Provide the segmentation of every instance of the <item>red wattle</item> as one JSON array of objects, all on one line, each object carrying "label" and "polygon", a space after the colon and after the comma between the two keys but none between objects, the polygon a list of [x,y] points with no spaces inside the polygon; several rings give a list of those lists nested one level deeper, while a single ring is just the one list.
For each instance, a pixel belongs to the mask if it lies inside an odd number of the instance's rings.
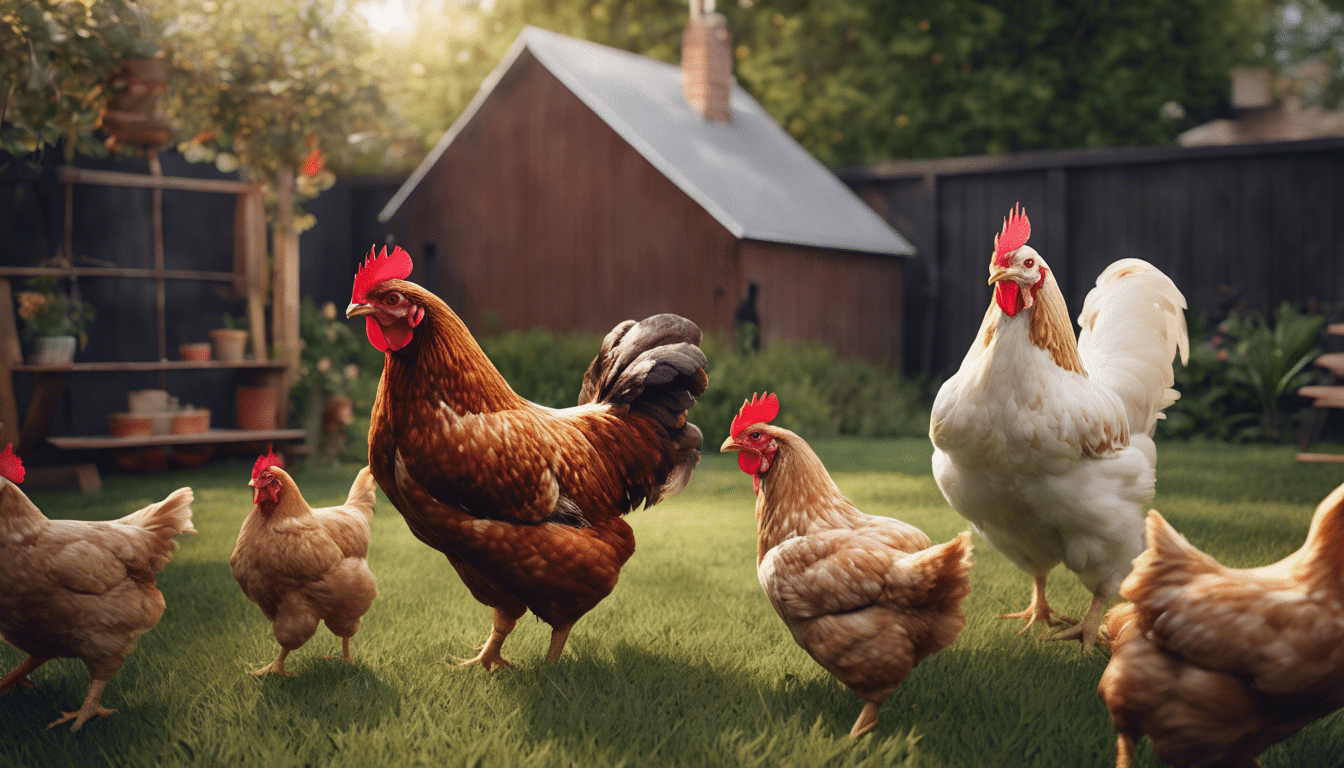
[{"label": "red wattle", "polygon": [[1010,280],[1003,280],[995,284],[994,296],[997,304],[1004,313],[1011,317],[1016,315],[1025,305],[1018,284]]},{"label": "red wattle", "polygon": [[738,451],[738,460],[739,468],[745,473],[754,475],[760,464],[760,457],[756,454],[746,451]]},{"label": "red wattle", "polygon": [[383,326],[376,321],[373,316],[366,316],[366,334],[370,342],[378,349],[384,352],[400,350],[409,343],[413,335],[412,331],[399,325]]}]

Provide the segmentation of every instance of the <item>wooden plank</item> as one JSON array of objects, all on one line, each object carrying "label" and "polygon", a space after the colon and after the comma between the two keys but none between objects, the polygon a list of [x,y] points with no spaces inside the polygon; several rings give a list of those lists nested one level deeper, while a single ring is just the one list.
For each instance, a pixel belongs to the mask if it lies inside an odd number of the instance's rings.
[{"label": "wooden plank", "polygon": [[102,435],[86,436],[52,437],[47,439],[49,443],[63,450],[89,450],[178,445],[188,445],[260,441],[274,441],[278,442],[297,441],[305,439],[306,431],[298,429],[250,430],[228,429],[212,429],[203,432],[186,434],[172,434],[126,437],[117,437]]},{"label": "wooden plank", "polygon": [[1313,453],[1301,452],[1295,455],[1296,461],[1307,463],[1344,463],[1344,454],[1335,454]]},{"label": "wooden plank", "polygon": [[261,184],[223,180],[199,179],[182,177],[156,176],[62,166],[58,171],[58,180],[63,183],[142,188],[233,194],[246,194],[261,191]]},{"label": "wooden plank", "polygon": [[7,445],[17,442],[19,438],[19,424],[16,399],[13,385],[12,366],[21,362],[21,351],[20,347],[11,288],[9,280],[0,278],[0,445]]},{"label": "wooden plank", "polygon": [[282,370],[288,366],[283,362],[260,360],[248,360],[236,363],[227,363],[215,360],[208,361],[139,361],[117,362],[79,362],[67,364],[18,364],[12,366],[13,370],[42,374],[96,372],[142,372],[198,370],[247,369]]},{"label": "wooden plank", "polygon": [[1344,375],[1344,352],[1338,353],[1329,353],[1321,354],[1315,361],[1315,365],[1326,369],[1337,375]]},{"label": "wooden plank", "polygon": [[56,277],[103,277],[126,278],[156,278],[170,280],[194,280],[224,282],[234,282],[237,278],[233,273],[223,272],[170,269],[122,268],[117,267],[0,267],[0,277],[22,276],[33,277],[51,276]]}]

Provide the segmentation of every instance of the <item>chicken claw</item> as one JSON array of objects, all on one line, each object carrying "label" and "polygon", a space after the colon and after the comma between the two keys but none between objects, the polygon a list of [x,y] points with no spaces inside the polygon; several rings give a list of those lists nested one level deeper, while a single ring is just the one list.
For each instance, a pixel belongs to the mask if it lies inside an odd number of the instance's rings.
[{"label": "chicken claw", "polygon": [[1106,599],[1095,595],[1082,622],[1053,634],[1043,636],[1042,640],[1081,640],[1085,653],[1090,652],[1094,644],[1100,642],[1104,648],[1109,649],[1110,645],[1109,639],[1101,635],[1100,630],[1102,612]]},{"label": "chicken claw", "polygon": [[275,661],[263,668],[253,671],[249,671],[248,674],[259,677],[264,677],[270,674],[274,674],[285,677],[296,677],[296,674],[285,670],[284,665],[284,661],[289,651],[283,648],[281,652]]},{"label": "chicken claw", "polygon": [[462,667],[479,663],[489,672],[496,666],[509,667],[515,666],[501,656],[500,649],[503,643],[503,637],[492,631],[491,637],[475,658],[457,663]]},{"label": "chicken claw", "polygon": [[49,724],[45,729],[49,730],[60,724],[73,720],[71,732],[79,731],[83,724],[94,717],[106,717],[117,712],[117,710],[102,707],[99,703],[102,691],[106,684],[107,680],[95,680],[91,682],[90,689],[85,700],[79,710],[75,712],[63,712],[62,717]]},{"label": "chicken claw", "polygon": [[1017,634],[1024,634],[1035,622],[1040,621],[1049,626],[1076,625],[1079,621],[1051,610],[1045,596],[1045,589],[1046,577],[1038,574],[1035,578],[1035,583],[1031,602],[1027,608],[1020,612],[1003,614],[997,617],[1001,619],[1009,618],[1026,619],[1026,624]]},{"label": "chicken claw", "polygon": [[37,686],[27,676],[47,660],[29,656],[16,668],[0,679],[0,695],[8,694],[18,687],[27,688],[33,688]]}]

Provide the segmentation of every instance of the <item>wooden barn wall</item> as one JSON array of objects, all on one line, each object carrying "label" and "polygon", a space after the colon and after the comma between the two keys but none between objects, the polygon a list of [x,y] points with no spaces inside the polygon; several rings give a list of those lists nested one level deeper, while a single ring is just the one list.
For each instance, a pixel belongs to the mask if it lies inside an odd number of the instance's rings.
[{"label": "wooden barn wall", "polygon": [[987,276],[993,238],[1013,203],[1022,202],[1032,221],[1032,244],[1052,266],[1074,316],[1103,268],[1117,258],[1136,257],[1148,260],[1170,275],[1186,296],[1192,313],[1218,314],[1231,304],[1267,313],[1285,300],[1301,305],[1319,303],[1344,308],[1344,140],[1218,148],[1144,148],[1129,150],[1056,152],[1005,158],[965,158],[884,164],[840,170],[841,177],[914,242],[919,254],[907,262],[905,368],[944,377],[955,371],[972,340],[990,300]]},{"label": "wooden barn wall", "polygon": [[706,329],[729,330],[734,306],[745,286],[738,277],[736,239],[639,154],[542,66],[527,55],[494,92],[394,217],[391,228],[396,239],[420,261],[430,243],[434,254],[416,278],[425,280],[474,328],[485,326],[603,332],[624,319],[639,319],[662,311],[686,315]]},{"label": "wooden barn wall", "polygon": [[902,258],[756,241],[741,242],[742,279],[759,281],[758,309],[764,345],[781,340],[823,340],[844,356],[859,356],[880,362],[897,363],[902,359]]}]

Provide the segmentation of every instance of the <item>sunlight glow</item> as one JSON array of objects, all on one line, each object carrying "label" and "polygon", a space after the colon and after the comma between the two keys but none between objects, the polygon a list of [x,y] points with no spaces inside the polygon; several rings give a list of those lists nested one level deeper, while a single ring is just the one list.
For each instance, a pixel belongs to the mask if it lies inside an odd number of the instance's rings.
[{"label": "sunlight glow", "polygon": [[374,31],[382,33],[390,32],[408,25],[408,18],[402,0],[371,0],[360,5],[359,10],[368,20]]}]

